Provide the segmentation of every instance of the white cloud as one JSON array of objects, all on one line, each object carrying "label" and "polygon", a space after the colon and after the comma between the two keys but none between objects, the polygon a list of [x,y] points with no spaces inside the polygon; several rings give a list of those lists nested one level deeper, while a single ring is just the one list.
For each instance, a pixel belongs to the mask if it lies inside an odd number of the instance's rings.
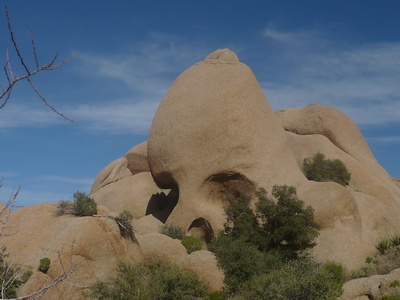
[{"label": "white cloud", "polygon": [[386,136],[384,137],[367,137],[366,139],[371,142],[386,143],[400,143],[400,136]]},{"label": "white cloud", "polygon": [[[273,109],[303,106],[313,103],[318,103],[333,106],[342,110],[359,125],[371,125],[384,124],[400,121],[400,85],[397,80],[400,76],[400,43],[383,43],[352,45],[322,38],[322,34],[316,34],[312,31],[286,32],[275,29],[267,28],[263,35],[268,38],[281,43],[277,51],[281,51],[280,61],[288,61],[283,70],[276,66],[277,72],[261,83]],[[293,47],[293,41],[307,41],[300,47]]]},{"label": "white cloud", "polygon": [[63,183],[70,183],[82,185],[92,185],[92,184],[94,180],[93,178],[70,178],[61,176],[49,175],[45,175],[41,176],[33,178],[34,180],[47,181],[51,181]]},{"label": "white cloud", "polygon": [[81,105],[74,108],[69,111],[70,115],[80,123],[83,128],[88,128],[92,130],[118,134],[147,134],[149,130],[154,115],[161,99],[159,101],[151,100],[141,101],[137,102],[133,101],[116,101],[103,104]]},{"label": "white cloud", "polygon": [[49,110],[45,108],[40,108],[36,106],[23,105],[11,103],[0,110],[0,129],[12,128],[21,127],[45,127],[56,124],[61,124],[66,122],[63,118]]}]

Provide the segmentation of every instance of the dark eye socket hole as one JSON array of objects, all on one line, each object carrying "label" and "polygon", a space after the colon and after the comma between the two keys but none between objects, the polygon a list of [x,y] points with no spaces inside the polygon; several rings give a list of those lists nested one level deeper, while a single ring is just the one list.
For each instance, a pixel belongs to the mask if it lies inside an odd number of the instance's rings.
[{"label": "dark eye socket hole", "polygon": [[188,231],[189,233],[194,232],[194,235],[200,238],[205,238],[203,239],[207,242],[205,243],[210,243],[212,238],[214,234],[213,230],[210,224],[206,219],[202,218],[197,218],[199,219],[194,220],[189,227]]},{"label": "dark eye socket hole", "polygon": [[179,196],[179,190],[171,189],[167,195],[163,192],[152,195],[148,203],[146,210],[146,215],[152,214],[156,218],[162,222],[165,223],[169,216],[172,212],[178,202]]}]

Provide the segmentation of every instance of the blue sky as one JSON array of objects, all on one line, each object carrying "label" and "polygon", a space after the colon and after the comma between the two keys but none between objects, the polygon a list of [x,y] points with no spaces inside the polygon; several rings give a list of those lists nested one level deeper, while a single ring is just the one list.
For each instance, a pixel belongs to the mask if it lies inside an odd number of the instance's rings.
[{"label": "blue sky", "polygon": [[[372,1],[367,0],[327,1],[188,1],[53,1],[8,0],[0,3],[8,5],[15,34],[25,59],[33,65],[29,29],[33,29],[40,61],[45,64],[58,51],[63,59],[77,50],[75,57],[60,69],[38,75],[33,81],[48,101],[64,114],[78,122],[78,126],[64,120],[45,107],[25,82],[15,87],[10,103],[0,111],[0,178],[4,177],[0,197],[2,201],[7,200],[13,188],[21,186],[22,190],[18,200],[19,206],[70,199],[76,190],[88,192],[97,173],[110,162],[124,155],[130,148],[146,139],[154,113],[173,80],[183,71],[218,48],[229,48],[237,53],[240,60],[251,67],[274,110],[317,103],[333,106],[343,111],[357,123],[378,160],[393,178],[400,175],[400,0]],[[5,63],[7,47],[11,51],[4,14],[0,14],[0,59]],[[0,76],[0,81],[5,84],[4,77]]]}]

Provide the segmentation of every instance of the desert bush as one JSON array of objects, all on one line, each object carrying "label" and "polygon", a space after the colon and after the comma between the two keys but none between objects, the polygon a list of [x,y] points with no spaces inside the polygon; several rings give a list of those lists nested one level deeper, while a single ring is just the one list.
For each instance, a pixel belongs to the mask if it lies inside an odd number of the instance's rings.
[{"label": "desert bush", "polygon": [[348,185],[351,178],[351,175],[342,161],[338,159],[333,160],[325,159],[325,156],[321,153],[317,152],[313,157],[309,158],[305,158],[303,161],[303,171],[308,180],[311,180],[321,182],[330,181],[338,183],[344,186]]},{"label": "desert bush", "polygon": [[400,287],[400,281],[399,280],[395,280],[391,282],[389,286],[392,287]]},{"label": "desert bush", "polygon": [[[390,273],[393,269],[400,268],[400,245],[395,247],[390,247],[386,249],[383,253],[378,250],[376,254],[360,267],[357,269],[353,270],[349,273],[348,278],[351,279],[363,277],[367,277],[378,274],[381,275]],[[378,248],[379,243],[376,247]]]},{"label": "desert bush", "polygon": [[78,216],[91,216],[97,214],[97,205],[94,199],[88,196],[83,192],[78,191],[73,194],[74,202],[68,201],[60,201],[57,208],[56,216],[60,216],[68,214],[72,214]]},{"label": "desert bush", "polygon": [[117,300],[151,300],[155,299],[172,300],[178,299],[187,300],[205,297],[207,296],[207,288],[200,280],[197,274],[192,272],[183,272],[175,265],[168,263],[159,261],[150,266],[140,263],[133,266],[122,263],[118,265],[118,275],[110,283],[98,282],[92,287],[87,295],[93,299],[106,300],[106,299]]},{"label": "desert bush", "polygon": [[182,240],[185,235],[184,231],[180,227],[171,225],[172,226],[166,226],[166,225],[161,228],[161,233],[170,237],[174,239],[177,239]]},{"label": "desert bush", "polygon": [[400,300],[400,296],[398,295],[386,295],[384,296],[383,296],[379,299],[382,300]]},{"label": "desert bush", "polygon": [[8,255],[4,246],[0,250],[0,268],[1,280],[0,289],[1,295],[3,295],[7,298],[13,298],[17,297],[17,289],[22,283],[16,276],[19,270],[8,263],[7,259]]},{"label": "desert bush", "polygon": [[334,276],[309,258],[302,258],[293,260],[280,267],[263,274],[254,277],[243,285],[239,291],[238,295],[248,300],[256,299],[275,300],[289,300],[293,299],[300,300],[333,300],[342,294],[342,287]]},{"label": "desert bush", "polygon": [[277,268],[283,264],[281,258],[270,253],[261,252],[256,245],[246,242],[244,238],[235,239],[229,236],[222,235],[212,240],[209,246],[209,250],[215,254],[220,268],[224,270],[225,277],[224,281],[226,288],[226,293],[231,295],[238,291],[239,286],[253,277],[264,273],[269,270]]},{"label": "desert bush", "polygon": [[77,192],[73,194],[74,202],[74,214],[78,216],[91,216],[95,214],[97,214],[97,205],[94,199],[88,196],[83,192],[82,192],[77,191],[79,192]]},{"label": "desert bush", "polygon": [[56,216],[61,216],[69,214],[74,214],[74,203],[70,201],[60,201],[58,204],[56,214]]},{"label": "desert bush", "polygon": [[268,237],[268,241],[266,246],[263,250],[271,250],[280,252],[284,257],[291,258],[295,258],[300,253],[315,246],[314,240],[318,235],[319,226],[314,220],[314,209],[310,206],[304,208],[304,202],[297,198],[296,188],[292,187],[283,185],[285,186],[274,186],[272,192],[273,197],[277,200],[276,205],[272,200],[268,198],[265,190],[259,190],[257,194],[259,201],[256,206],[257,219],[261,221],[261,225],[262,235]]},{"label": "desert bush", "polygon": [[38,269],[39,271],[46,274],[48,271],[49,270],[51,261],[49,261],[51,260],[47,257],[40,259],[40,261]]},{"label": "desert bush", "polygon": [[127,210],[123,210],[123,211],[119,213],[118,217],[121,221],[128,222],[132,221],[133,217],[132,213]]},{"label": "desert bush", "polygon": [[201,239],[191,236],[184,236],[182,240],[181,241],[182,244],[186,249],[189,254],[195,251],[197,251],[201,250],[203,246],[203,242]]}]

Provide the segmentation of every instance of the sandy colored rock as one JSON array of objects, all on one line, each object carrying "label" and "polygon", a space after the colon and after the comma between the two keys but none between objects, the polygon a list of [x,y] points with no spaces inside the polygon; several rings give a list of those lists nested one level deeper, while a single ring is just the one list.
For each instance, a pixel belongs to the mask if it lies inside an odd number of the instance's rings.
[{"label": "sandy colored rock", "polygon": [[205,250],[201,250],[193,252],[189,255],[182,261],[181,260],[180,266],[183,270],[195,272],[198,274],[201,280],[207,283],[209,292],[212,292],[222,290],[223,287],[224,273],[219,267],[215,256],[212,252]]},{"label": "sandy colored rock", "polygon": [[[227,193],[235,190],[249,192],[262,185],[269,189],[274,184],[283,184],[289,175],[293,184],[297,185],[304,180],[286,143],[285,132],[274,115],[253,73],[245,64],[241,63],[231,51],[223,49],[209,55],[207,59],[193,66],[181,74],[173,84],[157,110],[153,121],[148,140],[148,154],[151,171],[157,185],[163,188],[179,189],[179,202],[166,223],[178,225],[187,230],[196,219],[203,218],[209,222],[214,231],[220,230],[225,220],[222,200]],[[269,173],[264,170],[274,170]]]},{"label": "sandy colored rock", "polygon": [[396,269],[386,275],[375,275],[370,277],[354,279],[345,283],[343,287],[343,293],[339,300],[356,300],[363,299],[378,300],[384,295],[391,295],[396,294],[397,288],[390,287],[390,284],[395,280],[399,280],[400,276],[400,269]]},{"label": "sandy colored rock", "polygon": [[128,160],[124,157],[116,160],[112,162],[101,171],[97,176],[92,186],[90,194],[97,192],[101,188],[107,185],[118,181],[124,178],[132,175],[131,171],[128,168]]},{"label": "sandy colored rock", "polygon": [[134,218],[138,219],[148,214],[149,201],[157,195],[164,192],[159,188],[158,188],[154,182],[150,173],[146,172],[127,177],[108,185],[104,186],[96,192],[90,195],[99,205],[103,205],[109,207],[111,213],[117,215],[124,210],[127,210],[131,212]]},{"label": "sandy colored rock", "polygon": [[126,153],[124,157],[126,158],[128,162],[127,166],[133,175],[143,172],[150,172],[149,161],[148,163],[147,152],[147,141],[137,145],[132,148]]},{"label": "sandy colored rock", "polygon": [[[208,239],[222,229],[225,221],[224,199],[227,194],[251,193],[260,187],[264,187],[270,195],[273,185],[287,185],[296,187],[299,198],[314,208],[317,222],[322,226],[313,253],[318,260],[339,262],[350,268],[358,267],[368,256],[373,254],[376,241],[384,237],[400,232],[400,188],[375,159],[356,124],[344,114],[335,108],[321,105],[312,105],[302,108],[285,109],[274,113],[268,103],[252,71],[238,59],[237,55],[228,49],[220,49],[182,73],[175,81],[161,103],[154,117],[147,144],[147,159],[145,153],[146,143],[135,146],[125,156],[128,160],[144,166],[137,170],[128,163],[127,168],[133,172],[144,170],[149,162],[152,180],[146,171],[108,184],[93,194],[102,203],[116,213],[127,208],[138,219],[150,214],[163,223],[182,227],[185,232]],[[303,160],[318,152],[323,153],[328,159],[341,159],[351,173],[350,185],[346,187],[330,182],[317,183],[307,180],[302,172]],[[154,231],[152,218],[143,219],[143,232]],[[159,193],[155,201],[152,193]]]},{"label": "sandy colored rock", "polygon": [[150,233],[157,233],[160,231],[164,224],[159,220],[152,215],[151,214],[138,219],[133,221],[133,227],[136,234],[142,235]]},{"label": "sandy colored rock", "polygon": [[187,254],[186,248],[182,245],[180,240],[174,239],[162,234],[158,233],[148,233],[150,234],[138,235],[137,234],[137,238],[142,249],[145,261],[150,263],[155,261],[162,260],[179,265],[181,261],[185,259],[190,254]]},{"label": "sandy colored rock", "polygon": [[[143,255],[138,244],[121,237],[117,224],[113,220],[103,217],[85,217],[65,216],[55,217],[56,204],[41,204],[41,205],[26,207],[18,209],[12,213],[8,223],[10,233],[15,233],[7,237],[2,237],[2,245],[7,246],[7,251],[13,255],[13,263],[32,270],[33,274],[29,280],[23,287],[19,295],[27,294],[38,289],[41,285],[41,280],[47,282],[62,273],[62,264],[66,270],[74,266],[73,274],[68,278],[69,282],[81,285],[91,285],[97,280],[106,280],[115,272],[118,261],[124,261],[128,263],[135,263],[143,260]],[[50,290],[46,293],[43,299],[81,299],[81,289],[61,282],[57,287]],[[39,260],[45,257],[50,258],[51,262],[50,269],[47,276],[37,271]]]},{"label": "sandy colored rock", "polygon": [[398,178],[393,178],[393,180],[400,188],[400,177],[396,177]]}]

